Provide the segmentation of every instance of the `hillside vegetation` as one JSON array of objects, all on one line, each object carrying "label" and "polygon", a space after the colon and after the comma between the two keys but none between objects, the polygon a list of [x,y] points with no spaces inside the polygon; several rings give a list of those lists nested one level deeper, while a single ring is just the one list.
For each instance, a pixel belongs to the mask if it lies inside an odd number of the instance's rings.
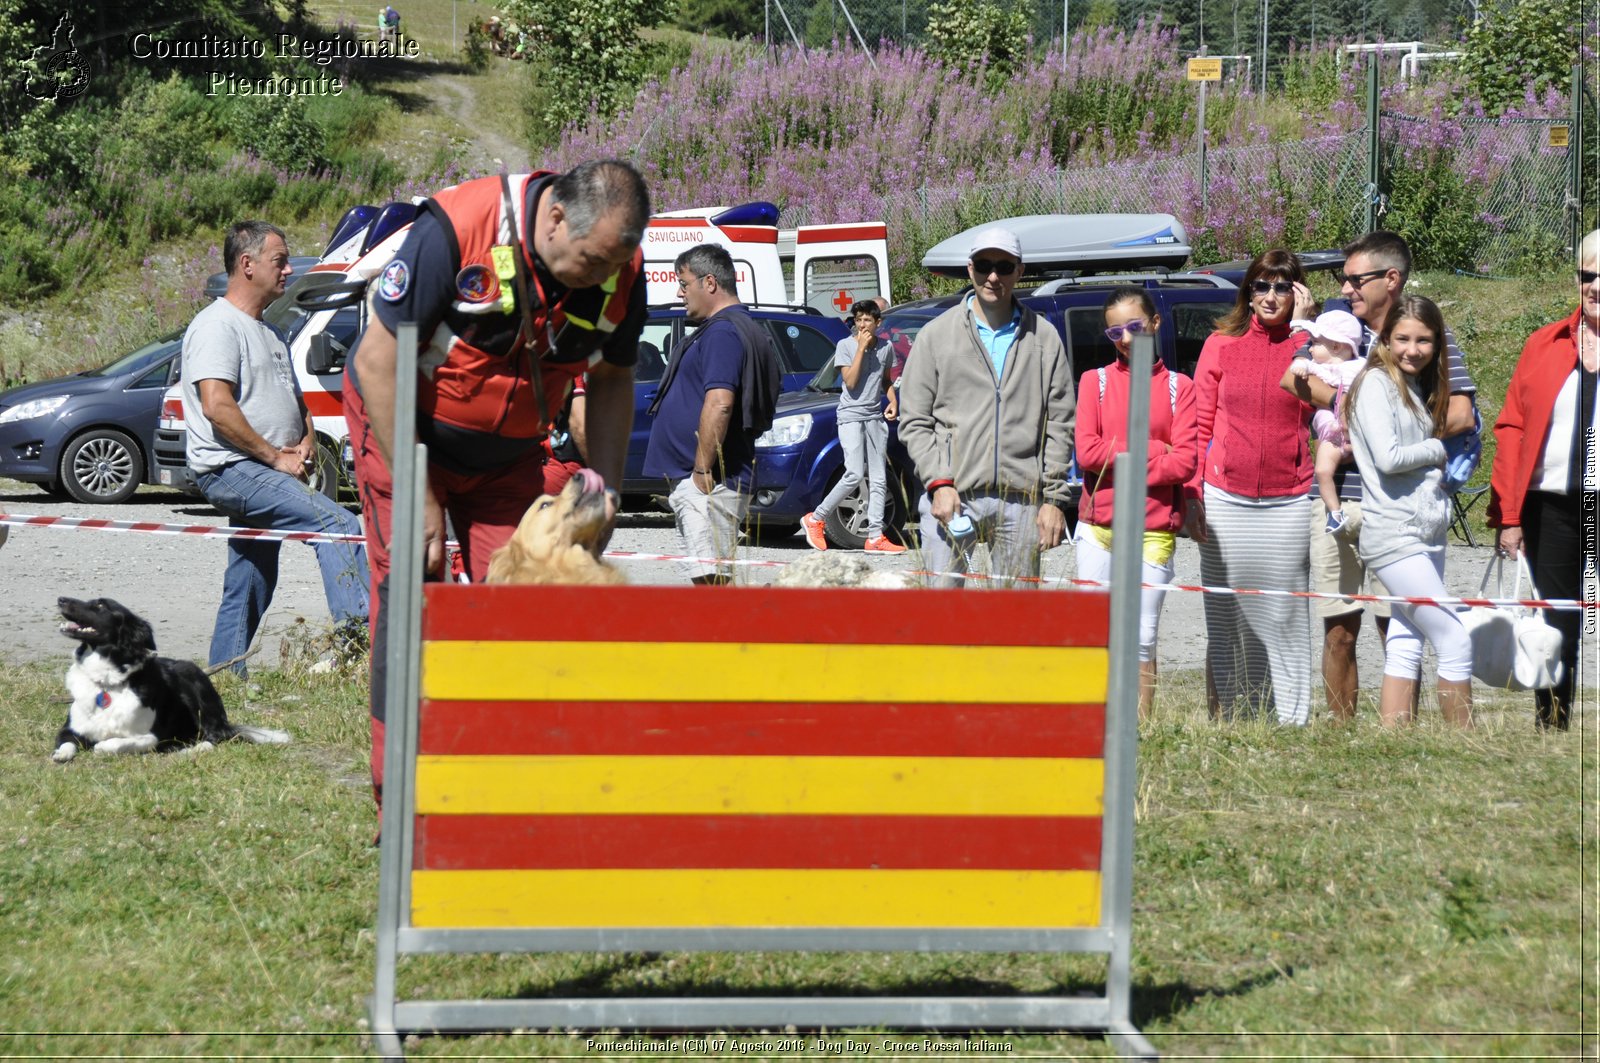
[{"label": "hillside vegetation", "polygon": [[[599,154],[627,153],[646,171],[662,209],[764,197],[779,202],[789,220],[838,221],[872,215],[890,222],[896,294],[915,295],[929,284],[917,263],[926,247],[964,225],[1028,209],[1051,175],[1180,158],[1193,140],[1194,91],[1181,75],[1182,38],[1171,29],[1109,20],[1075,33],[1065,57],[1046,44],[997,66],[987,58],[934,58],[914,48],[885,47],[873,67],[843,45],[767,59],[755,45],[652,29],[644,84],[614,115],[597,111],[564,128],[550,129],[537,65],[476,54],[464,47],[468,25],[493,9],[428,4],[406,11],[403,31],[419,45],[415,58],[277,64],[269,72],[338,74],[348,85],[339,96],[274,97],[206,96],[200,63],[141,64],[96,60],[86,95],[70,103],[3,104],[11,121],[0,140],[0,382],[16,382],[92,365],[189,320],[204,276],[220,267],[219,230],[240,216],[266,216],[287,228],[296,253],[315,253],[347,206],[420,193],[504,165],[562,165]],[[1387,218],[1413,238],[1421,266],[1472,266],[1453,255],[1486,230],[1475,201],[1505,150],[1489,142],[1475,161],[1455,155],[1449,116],[1476,107],[1459,79],[1443,73],[1420,85],[1386,81],[1385,107],[1415,114],[1420,124],[1406,143],[1410,192],[1397,189]],[[1208,104],[1207,132],[1216,151],[1359,136],[1361,72],[1327,44],[1288,52],[1266,97],[1236,80],[1215,87]],[[1301,248],[1336,245],[1351,234],[1352,215],[1323,185],[1274,170],[1261,181],[1214,182],[1206,218],[1192,178],[1175,186],[1170,208],[1188,223],[1199,258],[1251,252],[1278,242]],[[1490,283],[1441,279],[1454,304],[1457,333],[1486,337],[1468,350],[1475,360],[1514,356],[1529,321],[1567,299],[1566,282],[1520,281],[1509,298]],[[251,18],[163,0],[159,14],[195,13],[202,26],[259,36],[282,32],[351,41],[370,36],[369,11],[349,0],[293,5]],[[1519,114],[1565,114],[1564,96],[1554,87],[1520,101]],[[1557,265],[1545,251],[1525,262],[1528,277],[1546,278]],[[31,40],[47,22],[40,5],[34,16]]]}]

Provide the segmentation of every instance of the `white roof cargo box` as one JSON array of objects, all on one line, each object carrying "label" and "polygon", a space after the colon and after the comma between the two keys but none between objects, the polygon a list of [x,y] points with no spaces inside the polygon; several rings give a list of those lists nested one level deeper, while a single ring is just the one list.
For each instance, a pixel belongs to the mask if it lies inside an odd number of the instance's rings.
[{"label": "white roof cargo box", "polygon": [[984,229],[995,225],[1012,230],[1020,238],[1025,274],[1072,273],[1149,268],[1180,269],[1192,253],[1182,224],[1171,214],[1098,214],[1076,215],[1053,214],[1005,218],[975,226],[937,244],[924,255],[922,265],[933,273],[966,278],[971,241]]}]

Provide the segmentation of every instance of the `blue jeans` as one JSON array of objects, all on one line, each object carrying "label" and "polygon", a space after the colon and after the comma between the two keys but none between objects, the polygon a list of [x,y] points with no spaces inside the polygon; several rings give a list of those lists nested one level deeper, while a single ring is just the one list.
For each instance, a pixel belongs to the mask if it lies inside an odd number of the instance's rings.
[{"label": "blue jeans", "polygon": [[[362,535],[360,520],[300,480],[248,458],[213,471],[197,473],[196,481],[207,500],[238,526],[289,531],[308,531],[347,535]],[[240,657],[248,648],[271,601],[279,573],[280,541],[232,538],[228,540],[229,558],[208,661],[211,666]],[[369,608],[368,567],[363,546],[355,542],[312,543],[322,575],[328,604],[335,623],[353,620],[365,622]],[[247,670],[241,659],[231,669],[242,676]]]}]

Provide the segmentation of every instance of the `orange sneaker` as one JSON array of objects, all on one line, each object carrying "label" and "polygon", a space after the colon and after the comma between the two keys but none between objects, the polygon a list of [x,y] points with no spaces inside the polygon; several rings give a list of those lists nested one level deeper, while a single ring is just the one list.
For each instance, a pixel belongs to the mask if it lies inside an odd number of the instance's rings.
[{"label": "orange sneaker", "polygon": [[824,522],[816,518],[814,513],[807,513],[801,519],[801,525],[807,541],[810,546],[817,550],[824,551],[828,549],[828,544],[826,539]]},{"label": "orange sneaker", "polygon": [[878,552],[894,554],[906,552],[906,547],[892,541],[880,534],[880,535],[868,538],[863,547],[864,552]]}]

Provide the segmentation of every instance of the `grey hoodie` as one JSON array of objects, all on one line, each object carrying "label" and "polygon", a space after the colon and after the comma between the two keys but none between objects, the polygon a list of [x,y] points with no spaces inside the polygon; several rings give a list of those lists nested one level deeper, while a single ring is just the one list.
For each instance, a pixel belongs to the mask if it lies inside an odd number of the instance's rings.
[{"label": "grey hoodie", "polygon": [[1403,401],[1387,371],[1376,367],[1363,371],[1354,407],[1347,416],[1350,441],[1364,489],[1358,554],[1369,567],[1376,568],[1416,555],[1442,552],[1450,521],[1450,504],[1442,485],[1445,450],[1443,442],[1434,437],[1431,418],[1413,412]]},{"label": "grey hoodie", "polygon": [[924,326],[913,343],[900,384],[899,438],[914,463],[922,485],[950,479],[960,494],[994,492],[1065,504],[1075,417],[1075,396],[1070,364],[1058,331],[1026,306],[1021,306],[1021,319],[999,381],[974,325],[968,298]]}]

